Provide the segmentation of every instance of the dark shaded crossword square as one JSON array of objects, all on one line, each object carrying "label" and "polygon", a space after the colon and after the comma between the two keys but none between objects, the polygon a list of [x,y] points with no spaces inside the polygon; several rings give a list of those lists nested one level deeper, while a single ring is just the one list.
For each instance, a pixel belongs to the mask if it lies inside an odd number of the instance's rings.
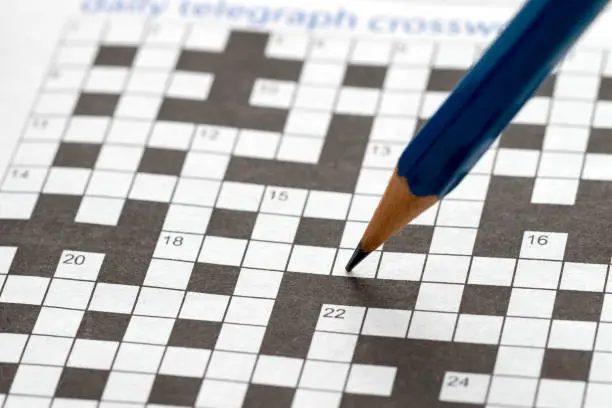
[{"label": "dark shaded crossword square", "polygon": [[62,142],[59,146],[54,159],[53,166],[64,167],[93,168],[98,158],[101,147],[99,144],[81,143]]},{"label": "dark shaded crossword square", "polygon": [[240,271],[239,267],[225,265],[221,265],[202,263],[196,263],[192,271],[188,285],[187,291],[197,292],[221,295],[232,295],[234,291],[235,287]]},{"label": "dark shaded crossword square", "polygon": [[608,77],[602,77],[598,94],[598,99],[601,100],[612,100],[612,78]]},{"label": "dark shaded crossword square", "polygon": [[131,67],[133,63],[137,51],[137,47],[121,46],[100,46],[93,65],[104,66],[110,66]]},{"label": "dark shaded crossword square", "polygon": [[[41,245],[28,245],[18,247],[10,269],[8,274],[17,275],[35,276],[46,277],[52,277],[59,262],[62,250],[52,245],[39,244]],[[61,224],[55,222],[57,213],[50,211],[47,214],[40,212],[34,215],[45,219],[45,221],[50,221],[49,226],[56,225],[61,228]],[[48,228],[44,231],[47,233],[56,233]]]},{"label": "dark shaded crossword square", "polygon": [[[44,228],[44,233],[48,233],[52,235],[56,234],[61,237],[66,237],[65,228],[65,224],[73,224],[74,218],[77,214],[82,200],[82,196],[73,196],[57,194],[41,194],[35,207],[31,219],[33,221],[40,221],[44,222],[44,227],[41,225],[32,225],[33,229]],[[30,248],[36,248],[32,254],[35,255],[39,253],[48,254],[56,254],[57,258],[53,267],[57,266],[62,251],[66,249],[65,244],[60,242],[42,240],[42,242],[37,242]],[[37,256],[32,257],[37,259]]]},{"label": "dark shaded crossword square", "polygon": [[229,238],[246,239],[250,239],[256,220],[257,214],[252,212],[240,211],[227,209],[215,208],[213,210],[207,227],[206,234],[216,236]]},{"label": "dark shaded crossword square", "polygon": [[591,128],[587,146],[587,153],[612,154],[612,129],[595,128]]},{"label": "dark shaded crossword square", "polygon": [[85,311],[79,328],[77,332],[77,337],[82,338],[98,340],[117,341],[122,341],[130,320],[130,315],[117,313],[113,313],[94,311]]},{"label": "dark shaded crossword square", "polygon": [[[151,253],[135,251],[131,251],[128,247],[121,252],[112,252],[105,255],[98,277],[98,282],[131,285],[141,285],[144,281],[151,259]],[[130,216],[126,212],[126,208],[130,205],[129,199],[125,204],[123,212],[119,221],[119,225],[125,225],[129,220]],[[128,240],[127,234],[125,237],[127,242],[135,242],[141,240],[142,236],[146,236],[146,232],[140,229],[138,236],[134,235],[133,240]],[[143,210],[143,214],[147,210]]]},{"label": "dark shaded crossword square", "polygon": [[221,322],[204,321],[185,319],[176,319],[168,344],[168,346],[210,349],[214,348],[221,328]]},{"label": "dark shaded crossword square", "polygon": [[39,314],[40,306],[12,303],[0,303],[0,333],[31,334]]},{"label": "dark shaded crossword square", "polygon": [[243,408],[283,407],[290,407],[294,398],[295,388],[285,387],[279,387],[256,384],[250,384],[247,390],[243,404]]},{"label": "dark shaded crossword square", "polygon": [[113,116],[119,100],[119,95],[96,93],[81,93],[74,109],[74,115],[99,116]]},{"label": "dark shaded crossword square", "polygon": [[56,397],[63,398],[87,399],[94,400],[98,400],[102,397],[110,372],[105,370],[88,369],[72,367],[65,367],[60,378],[55,394]]},{"label": "dark shaded crossword square", "polygon": [[540,85],[535,92],[534,96],[543,97],[551,97],[554,95],[554,91],[556,86],[556,74],[549,74],[546,78]]},{"label": "dark shaded crossword square", "polygon": [[552,319],[588,321],[598,321],[600,317],[603,304],[603,293],[599,292],[585,292],[581,291],[559,290],[556,295]]},{"label": "dark shaded crossword square", "polygon": [[184,377],[165,375],[157,375],[153,384],[148,400],[149,404],[156,404],[174,406],[194,406],[197,398],[202,380],[199,378]]},{"label": "dark shaded crossword square", "polygon": [[168,175],[172,175],[177,176],[181,174],[186,155],[186,151],[174,150],[169,150],[154,148],[146,148],[144,151],[137,171],[141,173],[148,173]]},{"label": "dark shaded crossword square", "polygon": [[464,289],[459,313],[466,314],[490,315],[495,316],[504,316],[507,311],[509,303],[511,288],[506,287],[483,285],[466,285]]},{"label": "dark shaded crossword square", "polygon": [[430,226],[406,225],[400,230],[386,241],[383,247],[384,251],[391,252],[416,253],[428,253],[431,244],[434,228]]},{"label": "dark shaded crossword square", "polygon": [[387,67],[362,65],[357,65],[349,64],[346,68],[342,86],[359,87],[382,88],[384,84]]},{"label": "dark shaded crossword square", "polygon": [[570,350],[558,349],[546,349],[544,355],[541,372],[541,377],[544,378],[568,380],[584,381],[588,380],[590,370],[592,355],[591,351]]},{"label": "dark shaded crossword square", "polygon": [[543,142],[546,130],[546,126],[518,124],[509,124],[501,133],[498,147],[505,148],[530,149],[541,150],[543,146]]},{"label": "dark shaded crossword square", "polygon": [[18,364],[0,362],[0,394],[8,394],[10,390],[12,384],[17,370]]},{"label": "dark shaded crossword square", "polygon": [[306,245],[332,247],[338,247],[340,243],[343,234],[345,223],[344,221],[312,218],[305,217],[300,219],[295,238],[295,243],[299,245]]},{"label": "dark shaded crossword square", "polygon": [[449,92],[453,91],[461,79],[466,75],[467,71],[458,69],[446,69],[436,68],[431,71],[426,89],[427,91],[440,92]]},{"label": "dark shaded crossword square", "polygon": [[223,63],[222,59],[224,54],[213,55],[212,57],[210,53],[196,50],[188,50],[182,49],[177,60],[175,69],[178,71],[199,72],[209,72],[218,65]]}]

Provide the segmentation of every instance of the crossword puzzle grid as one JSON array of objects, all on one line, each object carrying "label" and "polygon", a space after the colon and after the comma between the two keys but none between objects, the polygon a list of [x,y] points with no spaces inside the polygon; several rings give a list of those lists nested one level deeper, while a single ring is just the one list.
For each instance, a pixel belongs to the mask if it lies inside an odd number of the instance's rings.
[{"label": "crossword puzzle grid", "polygon": [[54,56],[0,190],[0,405],[4,407],[346,407],[605,407],[612,392],[612,288],[609,281],[612,180],[612,58],[607,50],[578,50],[565,59],[456,190],[386,243],[348,277],[343,269],[381,195],[400,152],[484,49],[469,43],[318,38],[295,34],[251,32],[202,25],[77,22],[69,24]]}]

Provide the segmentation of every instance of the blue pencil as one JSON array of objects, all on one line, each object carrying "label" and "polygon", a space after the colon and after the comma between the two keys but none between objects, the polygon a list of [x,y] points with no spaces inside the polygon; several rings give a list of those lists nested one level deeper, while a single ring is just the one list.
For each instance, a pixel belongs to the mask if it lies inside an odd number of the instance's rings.
[{"label": "blue pencil", "polygon": [[528,0],[459,83],[454,90],[403,151],[382,197],[362,237],[346,267],[349,272],[366,257],[418,215],[436,203],[456,187],[574,44],[605,8],[610,0]]}]

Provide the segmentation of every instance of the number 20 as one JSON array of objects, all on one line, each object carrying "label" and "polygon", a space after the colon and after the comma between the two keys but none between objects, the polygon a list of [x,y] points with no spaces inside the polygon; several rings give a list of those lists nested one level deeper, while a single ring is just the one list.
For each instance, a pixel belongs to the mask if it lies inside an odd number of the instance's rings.
[{"label": "number 20", "polygon": [[82,265],[85,261],[85,256],[83,255],[76,255],[71,253],[67,253],[63,261],[62,262],[63,264],[67,264]]}]

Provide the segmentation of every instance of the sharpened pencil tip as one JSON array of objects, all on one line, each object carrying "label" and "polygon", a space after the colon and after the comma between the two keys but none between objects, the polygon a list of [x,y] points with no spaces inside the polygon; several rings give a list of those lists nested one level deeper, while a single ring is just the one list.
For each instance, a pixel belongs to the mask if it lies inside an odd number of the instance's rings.
[{"label": "sharpened pencil tip", "polygon": [[369,252],[364,251],[361,246],[361,242],[360,242],[349,260],[345,268],[347,272],[351,272],[354,268],[356,266],[365,258],[369,255]]}]

